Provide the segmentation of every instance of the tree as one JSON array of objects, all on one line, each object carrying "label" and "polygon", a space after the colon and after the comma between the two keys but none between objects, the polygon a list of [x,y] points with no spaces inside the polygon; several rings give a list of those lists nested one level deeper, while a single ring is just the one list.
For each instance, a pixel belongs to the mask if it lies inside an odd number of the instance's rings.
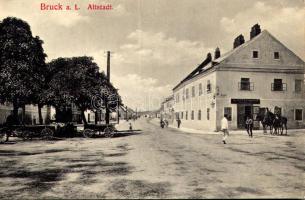
[{"label": "tree", "polygon": [[34,38],[31,31],[30,27],[26,21],[12,17],[7,17],[0,24],[0,98],[2,102],[8,101],[13,103],[13,113],[16,120],[18,116],[18,108],[23,107],[28,103],[32,103],[36,92],[40,90],[40,83],[44,81],[41,72],[44,65],[44,60],[46,56],[43,52],[42,46],[42,42],[38,37]]},{"label": "tree", "polygon": [[45,94],[46,98],[50,101],[49,103],[53,105],[57,108],[64,106],[71,106],[71,103],[75,105],[80,109],[83,122],[87,125],[87,122],[84,113],[87,109],[92,109],[92,97],[100,92],[100,84],[98,68],[97,64],[93,62],[93,58],[85,56],[81,57],[65,58],[60,58],[53,60],[49,64],[49,68],[51,76],[49,83],[49,87]]},{"label": "tree", "polygon": [[104,106],[107,100],[111,100],[109,106],[113,109],[117,104],[113,99],[118,99],[121,103],[121,99],[118,94],[117,91],[107,79],[104,73],[100,73],[98,70],[98,65],[94,62],[92,57],[82,56],[84,57],[63,58],[59,58],[51,61],[48,65],[48,72],[49,76],[46,76],[48,84],[48,89],[43,92],[43,95],[46,100],[46,103],[52,105],[56,108],[71,106],[73,104],[77,106],[81,112],[81,118],[85,125],[87,122],[84,113],[88,109],[96,112],[97,109],[93,102],[94,98],[98,96],[100,100],[104,102]]}]

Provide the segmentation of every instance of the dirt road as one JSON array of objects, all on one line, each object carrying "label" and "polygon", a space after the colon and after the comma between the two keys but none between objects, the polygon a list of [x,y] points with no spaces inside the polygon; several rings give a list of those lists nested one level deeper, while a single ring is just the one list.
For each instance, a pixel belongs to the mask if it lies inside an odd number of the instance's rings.
[{"label": "dirt road", "polygon": [[247,135],[231,134],[226,145],[221,143],[221,134],[192,134],[180,132],[171,128],[162,129],[145,119],[140,119],[133,124],[134,128],[143,130],[126,135],[122,134],[112,139],[104,138],[87,139],[83,138],[74,138],[56,141],[20,141],[16,143],[0,145],[0,198],[157,198],[255,198],[270,197],[277,198],[286,197],[303,198],[305,185],[305,133],[299,132],[289,132],[289,136],[274,136],[259,134],[250,139]]}]

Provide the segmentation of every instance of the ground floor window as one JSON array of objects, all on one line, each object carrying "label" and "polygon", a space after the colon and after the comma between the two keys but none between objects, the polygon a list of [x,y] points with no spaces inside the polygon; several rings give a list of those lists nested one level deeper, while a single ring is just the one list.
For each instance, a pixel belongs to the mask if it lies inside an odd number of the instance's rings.
[{"label": "ground floor window", "polygon": [[188,111],[186,111],[186,114],[185,119],[188,120]]},{"label": "ground floor window", "polygon": [[304,120],[303,119],[303,110],[301,109],[295,109],[295,120],[300,121]]},{"label": "ground floor window", "polygon": [[183,112],[181,112],[181,119],[183,119]]},{"label": "ground floor window", "polygon": [[211,119],[210,118],[210,108],[207,108],[207,120]]},{"label": "ground floor window", "polygon": [[201,110],[198,110],[198,120],[201,120]]},{"label": "ground floor window", "polygon": [[230,121],[232,121],[232,108],[230,107],[224,107],[224,115],[228,116],[227,117],[227,120]]},{"label": "ground floor window", "polygon": [[194,120],[194,111],[191,111],[191,120]]}]

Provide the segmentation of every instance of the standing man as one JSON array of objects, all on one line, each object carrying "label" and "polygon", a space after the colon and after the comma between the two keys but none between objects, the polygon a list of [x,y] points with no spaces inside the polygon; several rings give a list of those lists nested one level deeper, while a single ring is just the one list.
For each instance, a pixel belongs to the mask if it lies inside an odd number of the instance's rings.
[{"label": "standing man", "polygon": [[250,137],[252,138],[253,136],[252,129],[253,131],[253,122],[252,117],[251,119],[248,115],[246,121],[246,129],[249,136]]},{"label": "standing man", "polygon": [[181,122],[180,118],[178,118],[177,121],[178,128],[180,128]]},{"label": "standing man", "polygon": [[229,135],[228,126],[228,124],[227,115],[225,114],[221,121],[221,130],[222,130],[224,135],[223,138],[223,143],[226,144],[226,140]]}]

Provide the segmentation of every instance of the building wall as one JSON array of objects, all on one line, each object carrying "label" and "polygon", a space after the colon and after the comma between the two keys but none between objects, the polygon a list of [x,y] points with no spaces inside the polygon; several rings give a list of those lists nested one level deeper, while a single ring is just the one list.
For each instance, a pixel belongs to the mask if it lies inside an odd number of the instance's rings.
[{"label": "building wall", "polygon": [[[216,109],[214,96],[216,91],[216,76],[215,72],[211,72],[207,74],[198,75],[200,76],[188,81],[184,84],[175,90],[174,91],[174,100],[175,98],[174,111],[175,113],[179,113],[179,116],[181,120],[181,127],[186,127],[188,128],[209,130],[214,131],[216,128]],[[183,97],[183,91],[186,91],[187,87],[189,90],[189,98]],[[207,82],[210,81],[211,87],[211,91],[207,93]],[[202,85],[202,95],[199,95],[199,86],[200,82]],[[195,97],[192,97],[192,89],[193,85],[195,88]],[[198,111],[201,110],[201,120],[198,120]],[[194,111],[194,120],[191,119],[191,112]],[[209,115],[209,119],[207,119],[207,109],[210,109]],[[186,110],[188,113],[188,118],[186,121]],[[177,94],[179,94],[179,100],[177,103]],[[183,118],[181,118],[181,112],[183,112]]]},{"label": "building wall", "polygon": [[[296,128],[305,127],[305,98],[304,83],[301,92],[295,92],[295,80],[304,80],[304,62],[292,52],[266,31],[263,32],[239,48],[234,49],[229,56],[226,55],[220,59],[220,64],[216,65],[213,69],[196,76],[182,84],[174,90],[174,96],[175,102],[174,107],[175,113],[179,113],[181,119],[181,112],[184,112],[181,126],[195,129],[212,130],[219,130],[221,118],[224,116],[224,107],[232,107],[232,119],[229,123],[230,128],[237,129],[237,104],[231,104],[231,99],[259,99],[261,104],[255,104],[252,106],[267,107],[273,112],[275,106],[282,107],[282,114],[288,118],[288,128]],[[239,88],[239,82],[241,82],[241,78],[249,78],[253,85],[253,90],[249,91],[241,91]],[[281,79],[286,86],[286,90],[282,91],[272,91],[271,89],[274,79]],[[294,114],[296,109],[303,109],[303,121],[296,121]],[[183,100],[183,91],[189,87],[189,99]],[[211,93],[206,92],[207,79],[211,81]],[[202,82],[203,93],[200,97],[198,94],[198,84]],[[201,110],[202,115],[201,120],[197,119],[198,110]],[[210,108],[210,120],[207,120],[207,108]],[[253,51],[258,51],[258,58],[253,58]],[[274,52],[279,52],[279,59],[274,59]],[[192,86],[195,86],[195,97],[192,97]],[[195,113],[194,120],[190,118],[192,109]],[[185,119],[185,111],[188,111],[188,120]],[[177,94],[181,95],[177,102]]]},{"label": "building wall", "polygon": [[[32,124],[36,124],[40,122],[39,121],[38,107],[33,105],[26,105],[25,109],[26,111],[25,113],[27,118],[31,121]],[[7,118],[11,113],[13,109],[12,105],[8,103],[4,104],[1,104],[0,107],[0,124],[1,124],[5,123]],[[47,107],[45,105],[42,109],[42,113],[43,123],[45,123],[47,118],[51,119],[51,110],[47,111]],[[18,113],[21,114],[22,111],[20,107]]]}]

